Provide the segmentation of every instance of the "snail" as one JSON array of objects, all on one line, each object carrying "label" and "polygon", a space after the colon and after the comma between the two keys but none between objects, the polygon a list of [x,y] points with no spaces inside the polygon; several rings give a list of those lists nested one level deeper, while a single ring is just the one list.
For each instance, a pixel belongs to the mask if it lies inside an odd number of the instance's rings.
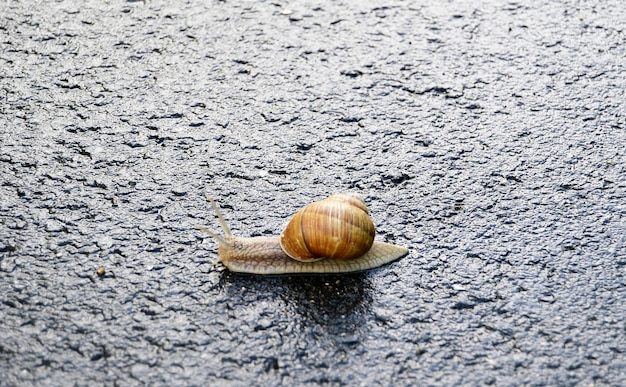
[{"label": "snail", "polygon": [[326,273],[335,274],[362,271],[378,267],[402,257],[409,253],[407,248],[374,240],[375,229],[364,201],[358,195],[349,193],[332,195],[323,200],[309,204],[296,213],[279,237],[258,237],[246,238],[233,236],[216,203],[210,197],[206,198],[211,204],[225,233],[223,237],[201,226],[195,227],[214,238],[218,243],[218,261],[233,272],[268,275],[306,273]]}]

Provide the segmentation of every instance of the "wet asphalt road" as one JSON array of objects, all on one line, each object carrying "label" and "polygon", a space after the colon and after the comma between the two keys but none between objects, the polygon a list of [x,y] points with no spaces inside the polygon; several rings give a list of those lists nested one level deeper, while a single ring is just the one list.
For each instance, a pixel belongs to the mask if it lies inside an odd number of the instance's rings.
[{"label": "wet asphalt road", "polygon": [[[617,1],[557,1],[348,2],[114,1],[60,2],[3,1],[0,7],[0,385],[270,385],[552,385],[617,386],[626,384],[626,154],[626,7]],[[277,235],[291,214],[305,203],[347,190],[362,193],[369,205],[381,240],[408,246],[409,257],[371,272],[342,276],[262,277],[236,275],[213,266],[217,245],[192,227],[198,223],[217,231],[219,225],[203,197],[208,193],[220,203],[234,233],[244,236]]]}]

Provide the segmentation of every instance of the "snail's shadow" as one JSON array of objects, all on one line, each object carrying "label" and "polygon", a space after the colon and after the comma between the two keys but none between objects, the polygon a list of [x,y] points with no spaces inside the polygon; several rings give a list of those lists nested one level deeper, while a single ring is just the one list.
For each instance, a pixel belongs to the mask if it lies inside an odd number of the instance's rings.
[{"label": "snail's shadow", "polygon": [[362,273],[335,275],[305,275],[271,276],[242,275],[224,271],[220,279],[220,287],[227,292],[234,292],[228,297],[236,297],[239,289],[245,288],[254,292],[257,301],[279,299],[302,320],[303,326],[312,327],[317,327],[331,335],[353,335],[365,324],[368,311],[372,302],[372,287],[367,275]]}]

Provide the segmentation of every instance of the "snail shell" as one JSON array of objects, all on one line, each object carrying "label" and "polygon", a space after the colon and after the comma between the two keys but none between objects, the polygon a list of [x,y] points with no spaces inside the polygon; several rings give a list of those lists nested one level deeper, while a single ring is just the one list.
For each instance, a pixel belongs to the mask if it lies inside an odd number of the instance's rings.
[{"label": "snail shell", "polygon": [[284,252],[293,259],[305,262],[311,262],[327,258],[344,260],[356,258],[366,253],[371,247],[374,241],[375,229],[363,199],[353,194],[338,194],[321,201],[309,204],[295,214],[286,227],[280,238],[280,244]]},{"label": "snail shell", "polygon": [[384,265],[406,255],[408,251],[405,247],[374,241],[375,230],[364,202],[357,194],[338,194],[321,201],[309,204],[295,214],[280,237],[265,237],[245,238],[233,236],[218,207],[211,198],[207,198],[215,211],[224,230],[225,237],[220,236],[201,226],[195,226],[215,239],[219,242],[218,254],[220,262],[230,270],[234,272],[257,274],[326,273],[343,273],[367,270]]}]

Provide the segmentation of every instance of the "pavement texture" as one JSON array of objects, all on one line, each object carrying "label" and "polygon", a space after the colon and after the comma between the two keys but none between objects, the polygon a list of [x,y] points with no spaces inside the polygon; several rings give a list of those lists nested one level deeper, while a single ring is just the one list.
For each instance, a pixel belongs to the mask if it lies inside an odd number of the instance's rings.
[{"label": "pavement texture", "polygon": [[[626,9],[622,1],[291,1],[85,1],[2,1],[0,8],[0,386],[57,385],[442,385],[617,386],[626,384]],[[345,190],[361,193],[370,207],[379,240],[409,247],[409,256],[381,268],[353,275],[265,277],[233,274],[217,265],[217,243],[193,228],[198,223],[217,231],[220,226],[204,196],[214,196],[235,234],[243,236],[278,235],[291,215],[305,204]]]}]

